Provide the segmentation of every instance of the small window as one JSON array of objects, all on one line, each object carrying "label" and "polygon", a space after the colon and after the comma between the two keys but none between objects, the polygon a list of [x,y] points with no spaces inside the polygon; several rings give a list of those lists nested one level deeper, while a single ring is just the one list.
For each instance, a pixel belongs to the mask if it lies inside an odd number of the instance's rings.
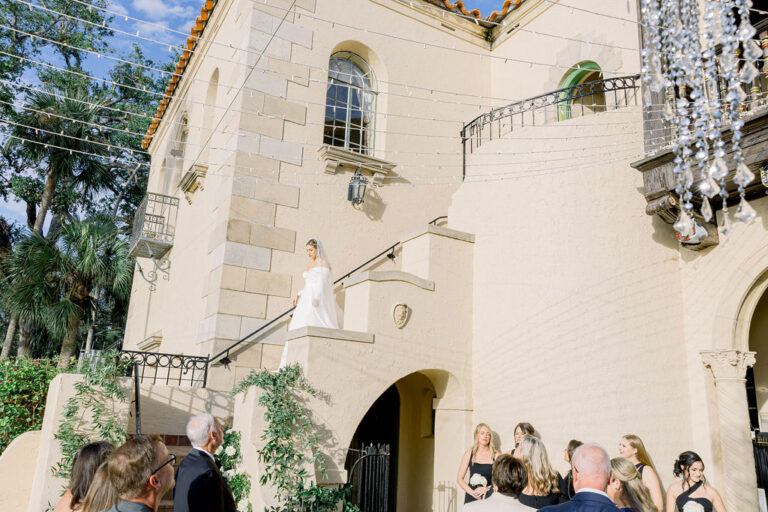
[{"label": "small window", "polygon": [[324,144],[371,156],[373,151],[375,114],[377,87],[373,71],[366,61],[351,52],[339,52],[330,57],[324,130]]}]

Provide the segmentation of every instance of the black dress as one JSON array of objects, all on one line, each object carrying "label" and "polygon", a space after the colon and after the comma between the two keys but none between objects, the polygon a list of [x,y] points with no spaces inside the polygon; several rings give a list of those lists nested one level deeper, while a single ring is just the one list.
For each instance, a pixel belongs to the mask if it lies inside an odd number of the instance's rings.
[{"label": "black dress", "polygon": [[560,504],[561,493],[552,493],[545,496],[529,495],[522,493],[519,496],[519,502],[524,505],[531,507],[537,510],[547,506]]},{"label": "black dress", "polygon": [[700,488],[703,482],[699,481],[677,497],[676,504],[678,511],[685,512],[685,504],[692,502],[699,504],[704,510],[704,512],[713,512],[713,505],[711,501],[704,497],[698,497],[694,498],[690,497],[694,492]]},{"label": "black dress", "polygon": [[570,501],[575,495],[575,491],[573,487],[573,481],[572,470],[570,470],[565,477],[560,477],[559,482],[560,498],[561,502]]},{"label": "black dress", "polygon": [[[486,480],[486,485],[491,486],[491,485],[492,471],[493,464],[491,463],[485,464],[473,462],[474,454],[470,458],[469,472],[471,481],[472,475],[479,474],[483,476]],[[467,493],[465,493],[464,503],[467,503],[477,501],[474,497]],[[487,498],[493,493],[492,487],[490,487],[484,497]],[[478,487],[482,487],[482,485],[472,485],[470,482],[469,486],[473,489]]]},{"label": "black dress", "polygon": [[640,463],[635,464],[636,469],[640,476],[642,477],[643,471],[646,466],[646,464],[640,462]]}]

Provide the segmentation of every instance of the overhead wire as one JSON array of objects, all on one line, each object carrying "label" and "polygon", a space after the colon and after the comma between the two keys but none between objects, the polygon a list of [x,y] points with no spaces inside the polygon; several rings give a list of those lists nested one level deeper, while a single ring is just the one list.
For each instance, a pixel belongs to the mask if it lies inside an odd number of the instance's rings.
[{"label": "overhead wire", "polygon": [[[515,62],[525,64],[556,68],[566,70],[579,70],[578,65],[570,66],[533,61],[511,57],[505,57],[465,50],[441,45],[397,36],[390,34],[358,27],[330,20],[306,13],[300,13],[299,15],[327,23],[333,26],[339,26],[366,33],[388,37],[410,43],[451,51],[486,58]],[[56,11],[25,0],[13,0],[13,1],[54,14],[60,15],[102,28],[104,25]],[[145,40],[156,44],[183,51],[185,47],[141,37],[119,29],[113,29],[115,32]],[[620,74],[626,71],[602,70],[604,74]],[[274,5],[268,5],[274,9],[288,12],[286,8]],[[232,45],[229,49],[235,49]]]}]

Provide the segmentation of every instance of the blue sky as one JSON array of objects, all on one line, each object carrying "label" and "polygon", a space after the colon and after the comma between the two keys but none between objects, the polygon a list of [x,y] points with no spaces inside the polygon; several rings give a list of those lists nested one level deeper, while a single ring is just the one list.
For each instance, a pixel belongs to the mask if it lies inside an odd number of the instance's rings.
[{"label": "blue sky", "polygon": [[[158,61],[164,62],[170,58],[168,44],[179,45],[185,44],[186,37],[195,18],[199,13],[203,0],[113,0],[109,9],[117,13],[149,22],[142,23],[116,15],[113,21],[113,28],[127,32],[132,35],[116,33],[111,42],[112,54],[119,55],[128,52],[134,43],[140,44],[146,55]],[[25,206],[23,202],[0,202],[0,215],[24,225],[26,219]],[[463,0],[467,9],[479,9],[485,18],[494,10],[500,10],[505,0]],[[104,76],[105,72],[116,63],[112,60],[93,57],[87,60],[84,65],[87,71],[94,76]],[[55,64],[59,64],[44,55],[41,60]],[[163,27],[182,32],[178,34],[164,29]],[[27,74],[26,79],[32,81],[33,77]],[[137,33],[144,40],[135,36]],[[158,43],[145,40],[154,40]]]}]

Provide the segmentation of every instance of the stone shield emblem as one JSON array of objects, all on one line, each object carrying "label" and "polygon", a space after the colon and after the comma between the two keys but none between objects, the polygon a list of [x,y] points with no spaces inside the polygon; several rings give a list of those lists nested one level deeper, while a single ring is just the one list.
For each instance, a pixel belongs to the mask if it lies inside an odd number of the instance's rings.
[{"label": "stone shield emblem", "polygon": [[409,319],[410,315],[410,308],[405,304],[397,304],[393,309],[393,318],[395,326],[399,329],[402,329],[407,323]]}]

